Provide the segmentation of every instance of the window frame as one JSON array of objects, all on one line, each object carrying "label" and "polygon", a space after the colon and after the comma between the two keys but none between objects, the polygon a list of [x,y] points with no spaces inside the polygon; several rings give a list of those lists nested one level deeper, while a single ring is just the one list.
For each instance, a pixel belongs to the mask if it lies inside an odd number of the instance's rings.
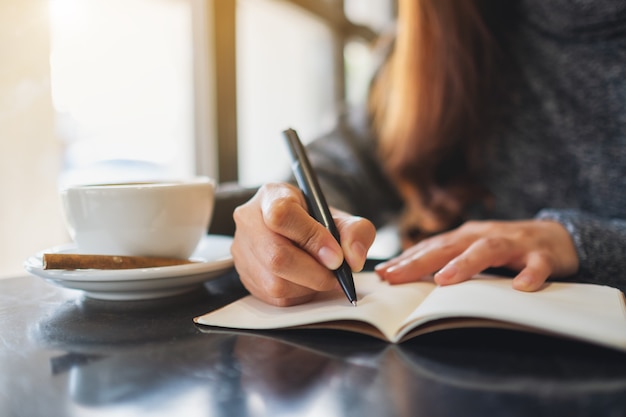
[{"label": "window frame", "polygon": [[[196,14],[202,17],[210,30],[203,34],[196,31],[197,49],[199,60],[195,66],[198,80],[206,73],[213,79],[210,87],[199,81],[200,85],[196,90],[196,113],[197,159],[196,163],[199,173],[215,176],[219,183],[230,182],[237,182],[239,178],[237,111],[237,60],[236,56],[237,44],[237,0],[193,0],[204,4],[195,6],[202,9]],[[330,28],[333,35],[333,45],[332,56],[335,85],[333,94],[337,109],[344,109],[346,105],[346,71],[344,59],[344,50],[349,41],[357,39],[372,43],[380,35],[373,28],[350,21],[344,12],[344,0],[274,0],[280,2],[289,3],[315,16]],[[342,114],[337,114],[337,122],[342,123]],[[202,27],[203,21],[198,21],[198,27]],[[390,0],[390,8],[396,4]],[[212,63],[213,71],[208,70]]]}]

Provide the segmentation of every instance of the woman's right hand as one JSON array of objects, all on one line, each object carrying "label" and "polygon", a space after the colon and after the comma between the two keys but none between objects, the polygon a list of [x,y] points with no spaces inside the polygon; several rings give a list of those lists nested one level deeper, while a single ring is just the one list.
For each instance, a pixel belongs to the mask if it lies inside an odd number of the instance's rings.
[{"label": "woman's right hand", "polygon": [[231,250],[241,281],[251,294],[268,303],[279,306],[286,306],[303,303],[310,300],[317,292],[333,290],[341,291],[333,272],[342,263],[344,256],[353,271],[362,270],[368,250],[373,242],[376,231],[371,221],[338,210],[330,209],[341,237],[341,246],[327,229],[309,215],[303,195],[294,185],[280,183],[263,185],[251,200],[237,208],[234,213],[236,230]]}]

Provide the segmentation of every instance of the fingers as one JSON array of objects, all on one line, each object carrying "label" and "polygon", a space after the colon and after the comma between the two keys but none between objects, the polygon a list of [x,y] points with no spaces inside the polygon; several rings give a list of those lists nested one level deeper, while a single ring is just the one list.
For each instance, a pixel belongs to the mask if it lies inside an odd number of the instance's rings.
[{"label": "fingers", "polygon": [[293,187],[288,185],[266,195],[262,202],[261,209],[264,222],[268,229],[277,234],[286,238],[313,256],[321,263],[329,269],[333,270],[338,268],[343,261],[344,257],[342,250],[339,244],[326,228],[310,216],[306,208],[306,204],[300,191]]},{"label": "fingers", "polygon": [[336,289],[336,280],[331,271],[283,237],[269,234],[267,238],[243,239],[235,240],[231,248],[237,271],[244,286],[254,295],[266,302],[274,305],[283,306],[298,304],[309,300],[318,292]]},{"label": "fingers", "polygon": [[[375,237],[374,225],[365,219],[334,210],[333,215],[341,237],[341,246],[328,230],[308,214],[303,195],[296,187],[286,184],[271,184],[262,187],[254,198],[235,211],[236,232],[231,251],[242,282],[251,293],[269,303],[277,305],[291,305],[307,301],[320,291],[339,289],[332,270],[338,268],[344,258],[355,272],[363,268],[367,253]],[[514,288],[525,291],[538,290],[549,276],[564,276],[574,273],[578,267],[578,259],[575,248],[567,230],[557,222],[529,220],[504,222],[492,221],[466,223],[455,230],[426,239],[405,251],[399,256],[376,267],[376,272],[384,279],[393,284],[419,280],[435,273],[434,281],[443,286],[466,280],[490,267],[506,267],[520,272],[513,282]]]},{"label": "fingers", "polygon": [[524,291],[534,291],[540,288],[550,276],[561,276],[575,272],[578,264],[575,253],[567,233],[559,233],[553,229],[561,225],[534,221],[521,221],[517,222],[475,222],[446,233],[424,240],[406,251],[398,257],[378,266],[376,270],[382,278],[393,284],[418,280],[433,273],[435,282],[440,285],[449,285],[464,281],[491,267],[505,267],[519,272],[512,284],[514,288]]},{"label": "fingers", "polygon": [[285,184],[271,184],[262,187],[252,200],[236,209],[234,215],[236,230],[231,252],[242,283],[254,295],[268,303],[281,306],[297,304],[308,301],[319,291],[340,290],[332,270],[337,269],[345,258],[353,270],[360,270],[365,262],[367,250],[374,240],[375,230],[370,221],[335,210],[335,221],[342,237],[342,247],[329,231],[309,215],[301,192],[295,187]]},{"label": "fingers", "polygon": [[453,233],[447,233],[425,240],[405,251],[398,257],[384,263],[377,265],[375,269],[381,278],[393,284],[397,284],[419,280],[432,274],[436,271],[445,266],[450,260],[455,258],[463,252],[464,245],[456,239]]},{"label": "fingers", "polygon": [[262,210],[264,221],[268,228],[278,234],[285,237],[310,254],[319,262],[331,270],[337,269],[345,258],[353,271],[358,271],[362,269],[367,257],[367,252],[374,240],[376,233],[375,227],[369,220],[337,210],[333,210],[333,218],[340,234],[341,246],[327,229],[309,215],[302,194],[293,186],[288,192],[279,194],[277,193],[266,199],[262,205]]},{"label": "fingers", "polygon": [[366,260],[368,251],[374,241],[376,234],[375,226],[368,220],[360,217],[347,214],[338,210],[333,210],[335,224],[340,232],[343,255],[353,271],[356,272],[362,270]]},{"label": "fingers", "polygon": [[529,255],[526,266],[514,279],[512,285],[517,290],[530,292],[539,290],[551,274],[553,269],[547,255],[539,252],[536,252]]},{"label": "fingers", "polygon": [[495,237],[486,237],[474,241],[464,252],[448,263],[434,275],[435,282],[440,285],[448,285],[464,281],[481,272],[490,267],[498,267],[510,264],[519,256],[518,250],[515,244],[509,238]]}]

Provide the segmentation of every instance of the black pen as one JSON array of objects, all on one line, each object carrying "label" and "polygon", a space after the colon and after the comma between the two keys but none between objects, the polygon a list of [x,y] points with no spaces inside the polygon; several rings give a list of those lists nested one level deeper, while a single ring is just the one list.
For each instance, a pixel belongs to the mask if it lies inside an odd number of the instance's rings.
[{"label": "black pen", "polygon": [[[309,214],[330,231],[336,240],[340,243],[340,236],[331,214],[315,173],[310,163],[305,150],[295,130],[291,129],[287,129],[283,133],[286,139],[292,160],[292,169],[300,189],[303,193],[308,207]],[[340,267],[334,271],[335,275],[348,299],[356,307],[357,298],[351,269],[344,259]]]}]

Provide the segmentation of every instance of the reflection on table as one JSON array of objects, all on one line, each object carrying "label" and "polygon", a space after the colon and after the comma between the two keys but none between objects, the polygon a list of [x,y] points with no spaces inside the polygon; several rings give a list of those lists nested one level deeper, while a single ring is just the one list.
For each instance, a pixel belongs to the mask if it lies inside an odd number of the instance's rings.
[{"label": "reflection on table", "polygon": [[626,415],[626,358],[625,354],[576,342],[500,330],[459,330],[429,335],[395,346],[364,336],[321,330],[258,332],[228,332],[194,326],[192,318],[246,294],[233,271],[185,295],[149,301],[119,302],[86,299],[78,292],[56,288],[35,277],[26,276],[0,281],[0,333],[2,340],[0,355],[0,416],[89,416],[93,415],[210,416],[522,416],[619,416]]}]

